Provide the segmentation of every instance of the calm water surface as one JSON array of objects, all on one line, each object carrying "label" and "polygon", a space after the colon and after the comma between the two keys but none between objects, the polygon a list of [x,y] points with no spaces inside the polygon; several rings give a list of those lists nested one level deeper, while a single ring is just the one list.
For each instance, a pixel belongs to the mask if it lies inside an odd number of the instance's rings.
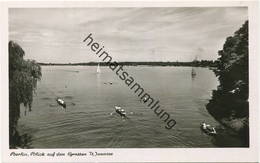
[{"label": "calm water surface", "polygon": [[[19,123],[19,127],[22,132],[32,135],[31,148],[92,148],[97,147],[120,148],[148,148],[165,147],[169,148],[178,147],[214,147],[213,138],[200,132],[199,124],[204,120],[213,125],[219,125],[207,112],[205,106],[211,97],[211,91],[217,87],[218,81],[213,72],[206,68],[195,68],[197,75],[193,80],[191,77],[191,67],[151,67],[141,66],[124,68],[151,96],[160,101],[161,108],[168,112],[178,123],[170,130],[165,129],[165,123],[155,115],[153,111],[140,102],[136,94],[131,90],[107,67],[101,67],[101,75],[96,75],[96,66],[42,66],[42,79],[38,85],[32,108],[34,110],[26,115],[22,114]],[[128,112],[134,112],[135,114],[129,116],[129,119],[122,119],[116,115],[110,115],[114,110],[114,105],[120,105]],[[67,111],[64,111],[55,101],[55,97],[62,97],[67,103]],[[111,82],[114,84],[103,84],[107,82]]]}]

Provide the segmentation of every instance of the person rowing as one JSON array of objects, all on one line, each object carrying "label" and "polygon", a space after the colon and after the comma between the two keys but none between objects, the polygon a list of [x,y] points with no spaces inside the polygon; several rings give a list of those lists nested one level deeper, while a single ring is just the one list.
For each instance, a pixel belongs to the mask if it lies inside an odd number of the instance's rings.
[{"label": "person rowing", "polygon": [[117,114],[118,113],[121,117],[126,117],[126,111],[119,106],[115,106],[115,110]]},{"label": "person rowing", "polygon": [[127,118],[126,113],[126,111],[119,106],[115,106],[115,112],[110,113],[110,115],[113,115],[113,113],[117,113],[118,114],[123,118]]},{"label": "person rowing", "polygon": [[210,125],[205,123],[205,121],[201,124],[201,128],[203,132],[209,135],[216,135],[217,133],[215,129],[215,128]]}]

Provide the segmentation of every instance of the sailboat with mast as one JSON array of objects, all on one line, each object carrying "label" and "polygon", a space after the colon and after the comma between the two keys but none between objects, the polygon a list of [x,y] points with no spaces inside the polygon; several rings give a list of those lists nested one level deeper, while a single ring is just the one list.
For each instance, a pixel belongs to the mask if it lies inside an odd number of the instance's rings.
[{"label": "sailboat with mast", "polygon": [[101,72],[100,67],[100,63],[98,63],[97,70],[97,74],[100,74]]},{"label": "sailboat with mast", "polygon": [[195,69],[192,67],[192,69],[191,73],[192,77],[195,77],[196,75]]},{"label": "sailboat with mast", "polygon": [[[196,75],[196,72],[193,66],[192,68],[191,75],[193,79]],[[197,61],[197,55],[193,61],[193,63],[196,63]]]}]

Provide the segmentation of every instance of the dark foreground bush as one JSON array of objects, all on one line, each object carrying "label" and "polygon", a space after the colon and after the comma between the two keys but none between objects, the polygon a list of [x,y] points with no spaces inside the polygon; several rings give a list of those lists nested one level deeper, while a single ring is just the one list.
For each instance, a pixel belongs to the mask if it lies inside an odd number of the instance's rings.
[{"label": "dark foreground bush", "polygon": [[15,148],[21,145],[22,141],[20,136],[17,130],[17,124],[20,117],[20,104],[24,104],[24,106],[29,108],[29,111],[31,111],[31,106],[33,99],[33,94],[37,86],[37,80],[40,80],[41,76],[41,68],[35,61],[27,60],[23,58],[25,54],[23,50],[16,42],[10,41],[9,44],[9,144],[10,148]]},{"label": "dark foreground bush", "polygon": [[219,80],[220,84],[217,89],[213,91],[211,100],[207,105],[207,109],[212,116],[226,126],[236,131],[243,139],[248,145],[249,141],[249,124],[248,120],[249,116],[249,104],[248,100],[249,92],[249,85],[248,76],[249,72],[248,65],[248,21],[246,21],[239,30],[234,33],[234,36],[227,38],[224,44],[223,49],[218,52],[219,56],[217,63],[218,63],[217,68],[215,72]]}]

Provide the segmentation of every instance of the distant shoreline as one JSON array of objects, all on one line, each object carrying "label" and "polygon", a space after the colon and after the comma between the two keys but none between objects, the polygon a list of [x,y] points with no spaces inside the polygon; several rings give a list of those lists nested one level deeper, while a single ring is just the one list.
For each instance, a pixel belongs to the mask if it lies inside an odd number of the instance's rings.
[{"label": "distant shoreline", "polygon": [[[184,62],[118,62],[119,65],[130,66],[179,66],[196,67],[216,67],[217,65],[217,61],[212,61],[202,60],[202,61]],[[105,62],[89,62],[85,63],[37,63],[40,64],[42,66],[97,66],[99,63],[100,65],[101,66],[108,66],[110,65]]]}]

